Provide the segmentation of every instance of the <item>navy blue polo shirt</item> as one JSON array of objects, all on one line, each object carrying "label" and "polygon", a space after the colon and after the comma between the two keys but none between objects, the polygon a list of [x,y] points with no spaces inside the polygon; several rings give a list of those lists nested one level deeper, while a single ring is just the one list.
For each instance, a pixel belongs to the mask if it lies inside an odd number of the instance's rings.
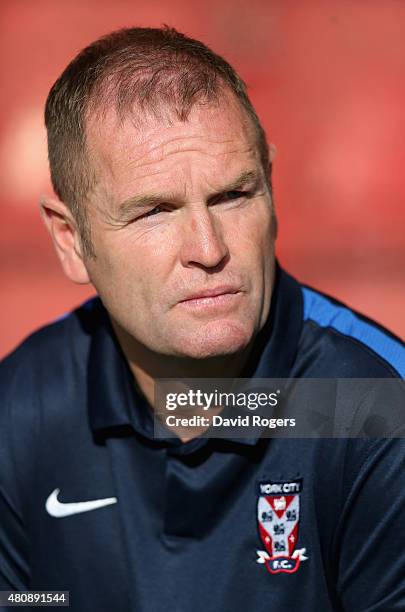
[{"label": "navy blue polo shirt", "polygon": [[[374,611],[405,610],[405,445],[402,439],[265,439],[261,437],[228,440],[199,438],[183,444],[179,439],[154,440],[151,412],[136,385],[113,332],[106,310],[96,297],[62,319],[36,332],[5,360],[0,368],[1,390],[0,423],[0,589],[69,590],[72,611],[191,612],[254,612],[294,610],[327,612],[331,610]],[[380,327],[332,299],[300,284],[278,267],[269,318],[256,339],[254,349],[242,376],[262,378],[370,378],[403,377],[405,370],[404,348],[399,340]]]}]

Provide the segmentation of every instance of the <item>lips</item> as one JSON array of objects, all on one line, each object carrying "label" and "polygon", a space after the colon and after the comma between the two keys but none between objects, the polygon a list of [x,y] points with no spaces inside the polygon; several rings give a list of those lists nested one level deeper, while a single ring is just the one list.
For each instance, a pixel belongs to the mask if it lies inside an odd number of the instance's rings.
[{"label": "lips", "polygon": [[202,289],[188,295],[180,301],[180,303],[200,299],[221,296],[219,295],[234,294],[239,293],[241,289],[233,286],[225,285],[210,289]]}]

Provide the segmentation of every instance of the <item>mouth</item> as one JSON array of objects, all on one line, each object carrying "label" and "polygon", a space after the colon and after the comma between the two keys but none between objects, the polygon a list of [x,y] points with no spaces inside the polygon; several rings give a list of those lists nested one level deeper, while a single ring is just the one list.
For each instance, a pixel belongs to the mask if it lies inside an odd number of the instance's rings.
[{"label": "mouth", "polygon": [[204,289],[198,290],[189,295],[182,299],[179,303],[187,302],[207,298],[213,298],[218,297],[222,295],[235,294],[240,292],[240,288],[235,287],[227,285],[219,286],[215,288],[209,289]]},{"label": "mouth", "polygon": [[237,303],[242,295],[242,291],[240,289],[233,287],[218,287],[213,289],[197,291],[186,298],[178,302],[179,305],[192,311],[221,310],[229,309]]}]

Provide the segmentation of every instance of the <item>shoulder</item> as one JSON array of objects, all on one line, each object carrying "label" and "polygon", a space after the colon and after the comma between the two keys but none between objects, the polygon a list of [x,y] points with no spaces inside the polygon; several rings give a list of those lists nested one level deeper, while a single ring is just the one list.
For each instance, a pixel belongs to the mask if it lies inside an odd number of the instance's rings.
[{"label": "shoulder", "polygon": [[32,404],[38,396],[38,392],[43,385],[49,387],[61,380],[66,380],[73,367],[81,367],[85,360],[84,358],[89,346],[91,337],[102,307],[99,298],[93,298],[66,315],[36,331],[26,339],[0,363],[0,387],[3,399],[7,401],[20,399],[23,403]]},{"label": "shoulder", "polygon": [[355,311],[343,303],[308,286],[301,285],[303,308],[303,326],[300,344],[301,353],[308,356],[312,353],[312,364],[314,368],[314,376],[325,377],[382,377],[405,377],[405,350],[403,342],[397,337],[379,324]]},{"label": "shoulder", "polygon": [[0,457],[1,461],[0,480],[0,491],[5,478],[8,483],[6,490],[15,491],[14,482],[26,483],[23,487],[24,495],[29,499],[29,483],[33,482],[34,458],[46,439],[57,439],[57,434],[66,417],[71,417],[80,411],[79,398],[85,397],[84,388],[86,378],[87,358],[91,338],[102,308],[100,299],[94,298],[67,315],[33,333],[0,363]]}]

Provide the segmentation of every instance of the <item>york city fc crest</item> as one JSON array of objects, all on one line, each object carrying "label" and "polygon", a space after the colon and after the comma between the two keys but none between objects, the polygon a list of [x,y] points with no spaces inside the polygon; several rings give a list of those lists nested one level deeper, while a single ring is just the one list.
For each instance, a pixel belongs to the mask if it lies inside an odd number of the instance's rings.
[{"label": "york city fc crest", "polygon": [[257,511],[257,515],[259,534],[265,550],[257,550],[258,555],[257,562],[264,565],[270,574],[285,573],[293,573],[297,571],[301,562],[307,560],[305,548],[297,549],[300,513],[300,496],[302,489],[302,479],[285,482],[259,482],[259,493]]}]

